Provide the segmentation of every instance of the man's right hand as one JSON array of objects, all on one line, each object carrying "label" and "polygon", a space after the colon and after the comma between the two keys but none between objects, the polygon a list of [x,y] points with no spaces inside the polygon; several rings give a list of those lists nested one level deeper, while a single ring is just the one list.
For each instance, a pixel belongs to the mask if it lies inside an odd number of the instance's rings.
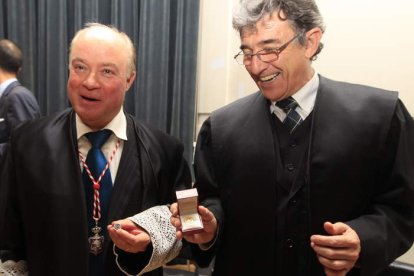
[{"label": "man's right hand", "polygon": [[198,211],[200,216],[202,220],[204,229],[200,232],[193,234],[186,234],[181,231],[181,221],[179,215],[177,202],[171,205],[170,210],[172,214],[171,219],[171,224],[175,227],[177,231],[176,230],[177,239],[184,239],[191,243],[200,244],[207,244],[213,241],[217,232],[217,228],[218,226],[217,221],[213,213],[209,209],[202,206],[198,206]]}]

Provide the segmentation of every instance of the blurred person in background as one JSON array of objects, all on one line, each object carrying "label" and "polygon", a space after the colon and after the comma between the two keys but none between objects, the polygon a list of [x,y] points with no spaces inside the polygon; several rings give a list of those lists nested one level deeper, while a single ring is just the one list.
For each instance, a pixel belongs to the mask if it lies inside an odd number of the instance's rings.
[{"label": "blurred person in background", "polygon": [[6,143],[9,141],[11,131],[15,126],[21,122],[32,119],[39,118],[41,114],[37,101],[32,93],[17,80],[17,75],[21,70],[23,62],[23,54],[19,47],[13,41],[6,39],[0,39],[0,161]]}]

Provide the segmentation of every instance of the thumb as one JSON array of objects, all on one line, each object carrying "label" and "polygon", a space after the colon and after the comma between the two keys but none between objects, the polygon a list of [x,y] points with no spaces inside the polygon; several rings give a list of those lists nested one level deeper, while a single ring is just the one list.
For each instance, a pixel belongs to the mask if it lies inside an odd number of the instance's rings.
[{"label": "thumb", "polygon": [[198,211],[201,216],[203,220],[203,221],[207,221],[211,220],[214,216],[208,209],[202,206],[199,206]]},{"label": "thumb", "polygon": [[324,224],[324,228],[327,233],[331,235],[340,235],[344,233],[347,229],[348,226],[346,224],[339,222],[332,224],[334,223],[329,222],[325,222]]}]

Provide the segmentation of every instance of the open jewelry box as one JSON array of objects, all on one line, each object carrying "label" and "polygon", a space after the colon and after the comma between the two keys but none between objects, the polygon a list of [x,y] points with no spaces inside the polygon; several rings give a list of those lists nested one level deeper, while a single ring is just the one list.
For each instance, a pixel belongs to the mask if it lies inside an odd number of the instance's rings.
[{"label": "open jewelry box", "polygon": [[181,231],[186,234],[193,234],[199,232],[203,229],[203,225],[202,220],[198,212],[198,197],[197,188],[184,190],[176,191],[177,200],[180,218],[181,219],[182,227]]}]

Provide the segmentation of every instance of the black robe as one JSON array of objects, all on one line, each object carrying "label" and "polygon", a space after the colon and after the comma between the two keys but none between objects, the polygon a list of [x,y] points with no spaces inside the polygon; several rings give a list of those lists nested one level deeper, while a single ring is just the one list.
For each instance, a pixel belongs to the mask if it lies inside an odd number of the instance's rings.
[{"label": "black robe", "polygon": [[[306,207],[296,212],[287,209],[295,204],[286,204],[286,208],[277,212],[276,207],[277,164],[269,107],[269,103],[260,92],[250,95],[214,112],[201,128],[197,142],[194,165],[197,186],[202,205],[210,207],[220,222],[219,236],[213,247],[207,251],[198,250],[198,246],[192,246],[199,265],[207,265],[216,253],[214,275],[276,275],[275,255],[285,252],[276,252],[275,217],[304,213],[308,218],[303,235],[324,234],[323,225],[325,221],[346,223],[356,231],[361,241],[362,248],[357,267],[349,275],[374,275],[410,248],[414,239],[414,122],[395,92],[386,91],[370,87],[333,81],[320,76],[320,83],[310,126],[308,156],[303,165],[306,169],[305,180],[295,181],[286,200],[293,203],[298,193],[306,184],[307,192]],[[307,275],[321,275],[323,269],[309,245],[310,262]]]},{"label": "black robe", "polygon": [[[0,225],[2,230],[1,248],[4,257],[27,260],[30,275],[88,275],[88,238],[90,234],[87,228],[85,197],[79,161],[74,112],[70,109],[59,114],[24,124],[12,134],[9,151],[1,180],[1,210],[6,210],[5,218],[1,212]],[[187,164],[183,157],[183,145],[176,139],[137,121],[131,116],[127,114],[127,137],[124,146],[109,205],[108,222],[124,218],[157,205],[175,202],[175,190],[191,187],[191,178]],[[111,242],[105,242],[105,275],[123,275],[116,265]],[[148,260],[148,254],[143,254],[142,258],[133,258],[132,266],[143,266]],[[160,269],[149,275],[162,275]]]}]

